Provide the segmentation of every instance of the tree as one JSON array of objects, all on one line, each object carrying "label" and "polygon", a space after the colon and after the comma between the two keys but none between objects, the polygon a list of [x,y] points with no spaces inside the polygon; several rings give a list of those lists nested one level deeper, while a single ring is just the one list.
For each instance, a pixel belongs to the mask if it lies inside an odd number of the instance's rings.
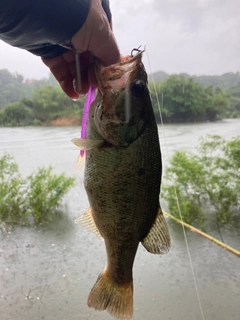
[{"label": "tree", "polygon": [[232,118],[240,117],[240,81],[238,84],[230,89],[229,90],[228,92],[230,96],[230,106],[229,110],[227,114],[228,117],[234,117]]},{"label": "tree", "polygon": [[0,109],[7,105],[7,104],[19,101],[22,97],[21,87],[22,83],[21,82],[20,75],[15,76],[11,74],[8,70],[4,69],[0,71]]},{"label": "tree", "polygon": [[[228,90],[232,87],[236,86],[240,80],[240,73],[239,71],[235,73],[231,72],[220,75],[202,75],[198,76],[194,75],[190,75],[186,73],[182,73],[178,76],[183,76],[186,80],[190,78],[204,87],[213,86],[215,89],[215,87],[219,87],[223,90]],[[150,75],[150,81],[153,77],[154,81],[165,81],[169,76],[168,74],[162,71],[160,71],[154,73]]]},{"label": "tree", "polygon": [[26,121],[28,124],[33,118],[33,113],[31,109],[25,106],[20,102],[17,102],[10,104],[1,110],[0,115],[0,124],[5,125],[3,126],[12,125],[18,125],[18,126],[22,124]]},{"label": "tree", "polygon": [[42,80],[30,79],[24,80],[23,76],[17,73],[13,74],[3,68],[0,72],[0,109],[11,103],[17,102],[23,98],[29,98],[34,90],[36,88],[48,85],[49,84],[56,86],[58,85],[57,81],[54,78],[50,73],[48,79],[40,79]]},{"label": "tree", "polygon": [[161,105],[162,115],[164,122],[189,122],[206,121],[208,120],[213,121],[224,116],[229,105],[228,99],[229,95],[225,93],[219,88],[214,89],[213,86],[204,87],[196,82],[191,78],[187,78],[182,75],[171,75],[166,81],[154,85],[151,83],[149,85],[153,104],[154,112],[158,113],[157,97]]},{"label": "tree", "polygon": [[213,121],[217,120],[226,115],[229,109],[230,104],[229,103],[229,94],[224,92],[220,87],[216,87],[215,89],[211,88],[213,89],[213,93],[208,96],[209,99],[206,108],[206,116],[207,120],[212,121]]},{"label": "tree", "polygon": [[81,115],[82,114],[84,99],[80,98],[79,100],[75,101],[66,96],[59,86],[48,85],[43,87],[35,89],[31,99],[25,99],[27,98],[21,100],[21,105],[31,109],[33,113],[34,118],[42,122],[46,122],[54,119],[59,116],[65,116],[71,114]]}]

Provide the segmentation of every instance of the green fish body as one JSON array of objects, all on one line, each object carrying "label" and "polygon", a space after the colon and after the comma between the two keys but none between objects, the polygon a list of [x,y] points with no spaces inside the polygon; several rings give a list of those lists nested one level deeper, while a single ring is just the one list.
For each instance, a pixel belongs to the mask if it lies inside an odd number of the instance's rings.
[{"label": "green fish body", "polygon": [[132,269],[136,252],[140,241],[149,252],[159,254],[168,252],[170,245],[170,238],[167,226],[160,207],[159,198],[162,168],[158,132],[147,84],[147,75],[141,61],[142,53],[136,55],[121,63],[107,67],[98,66],[96,72],[99,88],[98,96],[91,106],[88,120],[87,139],[84,141],[80,139],[74,139],[74,143],[87,150],[84,182],[90,205],[90,209],[76,221],[94,232],[104,239],[107,256],[107,264],[90,293],[87,304],[97,310],[106,310],[114,316],[121,319],[128,319],[132,317],[133,311],[133,288]]}]

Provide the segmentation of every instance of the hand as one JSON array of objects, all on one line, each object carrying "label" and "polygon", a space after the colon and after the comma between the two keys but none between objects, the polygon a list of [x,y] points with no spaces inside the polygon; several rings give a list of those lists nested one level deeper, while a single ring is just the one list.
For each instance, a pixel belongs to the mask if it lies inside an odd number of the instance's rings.
[{"label": "hand", "polygon": [[[69,51],[58,57],[50,59],[46,59],[42,58],[42,61],[48,66],[66,94],[73,99],[77,99],[81,95],[86,94],[90,85],[97,86],[94,69],[94,57],[97,57],[106,66],[120,61],[120,54],[112,30],[112,26],[109,22],[101,4],[101,0],[92,0],[92,4],[87,18],[81,29],[75,34],[71,40],[71,43],[77,52]],[[80,74],[77,75],[77,65],[79,65]]]}]

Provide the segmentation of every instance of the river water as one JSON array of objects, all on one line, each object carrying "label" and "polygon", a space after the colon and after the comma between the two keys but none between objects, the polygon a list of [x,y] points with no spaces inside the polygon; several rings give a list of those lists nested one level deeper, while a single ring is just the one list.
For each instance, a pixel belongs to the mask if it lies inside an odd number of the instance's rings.
[{"label": "river water", "polygon": [[[94,235],[73,223],[74,219],[81,215],[88,207],[87,197],[83,185],[83,171],[75,172],[75,165],[78,153],[70,142],[71,138],[79,136],[79,129],[75,127],[59,127],[37,128],[0,128],[0,157],[6,152],[15,156],[24,177],[40,166],[52,165],[57,173],[65,173],[76,178],[77,184],[67,195],[62,205],[63,215],[49,225],[34,227],[16,227],[11,231],[7,232],[0,228],[0,320],[80,320],[93,319],[103,320],[113,319],[105,312],[98,312],[88,308],[86,303],[89,292],[105,264],[105,255],[104,244]],[[149,254],[140,244],[134,266],[134,320],[157,320],[161,319],[172,320],[203,320],[200,310],[182,229],[182,227],[167,219],[172,240],[172,247],[170,252],[162,257]],[[205,320],[240,320],[240,258],[211,242],[186,230],[192,262]],[[198,143],[198,138],[207,134],[218,134],[226,138],[240,134],[240,120],[225,120],[220,122],[188,125],[168,125],[159,128],[160,139],[164,165],[168,163],[168,158],[175,149],[192,150]],[[221,229],[224,242],[240,250],[240,230],[230,226]],[[220,239],[217,229],[212,228],[212,235]]]}]

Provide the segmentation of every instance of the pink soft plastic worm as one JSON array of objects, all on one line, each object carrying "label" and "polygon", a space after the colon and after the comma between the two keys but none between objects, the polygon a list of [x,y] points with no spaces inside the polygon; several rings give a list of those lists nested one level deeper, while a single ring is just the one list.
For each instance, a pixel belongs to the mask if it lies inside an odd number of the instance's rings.
[{"label": "pink soft plastic worm", "polygon": [[[95,97],[95,88],[92,86],[91,85],[87,94],[84,106],[83,116],[82,120],[81,137],[83,139],[87,138],[86,137],[87,127],[87,123],[88,115],[91,104],[93,101]],[[80,152],[80,156],[83,157],[84,155],[84,150],[81,150]]]}]

